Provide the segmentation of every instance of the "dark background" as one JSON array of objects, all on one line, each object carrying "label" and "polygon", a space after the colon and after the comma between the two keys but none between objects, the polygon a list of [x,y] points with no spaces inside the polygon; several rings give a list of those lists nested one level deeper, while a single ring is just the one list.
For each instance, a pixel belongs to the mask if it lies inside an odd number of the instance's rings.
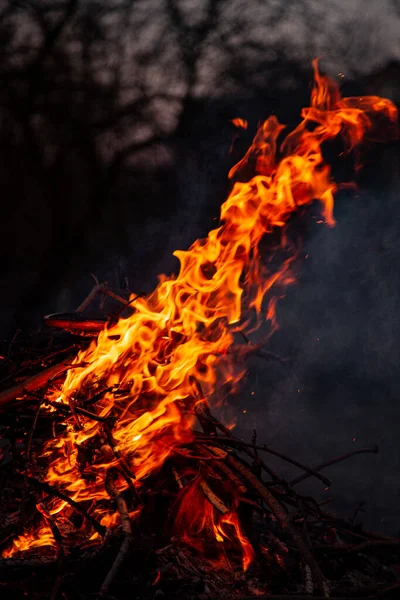
[{"label": "dark background", "polygon": [[[164,0],[20,0],[0,3],[0,248],[2,273],[0,336],[10,340],[18,329],[29,331],[40,326],[42,316],[49,312],[74,310],[92,286],[91,271],[117,289],[124,286],[126,277],[132,291],[150,291],[156,283],[156,275],[177,267],[171,251],[188,245],[211,228],[229,189],[227,173],[251,140],[258,122],[273,112],[291,128],[296,125],[301,107],[307,105],[311,78],[310,59],[321,55],[323,69],[341,82],[344,94],[381,94],[400,102],[400,4],[392,0],[318,2],[314,1]],[[226,411],[237,419],[239,434],[250,436],[255,425],[260,439],[311,464],[356,447],[380,444],[380,455],[359,456],[326,472],[336,482],[329,493],[308,484],[304,489],[322,495],[334,492],[337,507],[349,517],[359,501],[367,501],[364,517],[369,526],[393,533],[400,531],[399,341],[400,267],[399,145],[395,143],[368,148],[357,194],[339,193],[334,214],[339,224],[331,231],[311,211],[304,232],[298,280],[278,306],[280,329],[271,342],[271,349],[290,360],[287,367],[252,360],[247,385]],[[229,120],[239,116],[249,120],[249,131],[242,133],[229,154],[235,130]],[[349,165],[333,162],[338,179],[347,179]]]}]

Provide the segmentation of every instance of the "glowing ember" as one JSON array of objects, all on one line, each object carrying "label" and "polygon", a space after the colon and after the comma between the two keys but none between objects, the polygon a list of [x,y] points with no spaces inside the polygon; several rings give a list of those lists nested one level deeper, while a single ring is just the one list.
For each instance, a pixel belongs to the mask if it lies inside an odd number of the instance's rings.
[{"label": "glowing ember", "polygon": [[[156,290],[147,297],[131,298],[132,315],[105,329],[87,350],[79,353],[74,362],[78,367],[69,370],[63,385],[47,394],[49,402],[68,405],[73,416],[66,418],[64,431],[45,445],[42,458],[48,469],[46,479],[77,502],[91,501],[90,513],[108,526],[115,526],[121,520],[104,508],[106,472],[111,468],[119,468],[118,488],[122,490],[133,484],[139,491],[145,478],[159,470],[178,447],[192,440],[196,404],[204,397],[215,403],[222,386],[234,388],[245,373],[243,362],[232,350],[238,331],[249,332],[267,319],[274,329],[276,302],[273,290],[294,280],[289,270],[294,257],[285,260],[279,270],[269,270],[260,257],[258,247],[263,236],[285,226],[293,212],[317,199],[321,202],[323,218],[328,225],[334,225],[333,200],[337,187],[331,179],[329,166],[324,163],[321,149],[322,143],[341,135],[348,150],[354,149],[364,138],[377,139],[382,127],[396,123],[396,109],[389,100],[376,97],[342,99],[334,81],[320,75],[315,61],[315,83],[311,96],[311,106],[302,110],[302,123],[284,139],[278,150],[277,141],[284,128],[273,115],[260,127],[246,155],[229,173],[237,179],[228,198],[221,208],[221,226],[211,231],[205,239],[198,240],[187,250],[174,253],[181,263],[178,276],[161,276]],[[253,559],[253,549],[241,530],[234,500],[222,511],[213,506],[200,487],[201,478],[197,477],[181,489],[176,523],[180,533],[188,543],[204,551],[204,541],[213,537],[215,545],[236,544],[240,549],[245,570]],[[31,533],[20,536],[5,556],[42,545],[53,545],[51,530],[44,524]],[[56,522],[71,509],[65,502],[54,497],[46,508]],[[249,181],[240,181],[244,166],[253,172]],[[244,120],[236,119],[232,122],[241,129],[248,126]],[[85,408],[89,413],[79,412],[76,407]],[[97,393],[96,403],[89,401]],[[91,531],[92,540],[99,537]]]}]

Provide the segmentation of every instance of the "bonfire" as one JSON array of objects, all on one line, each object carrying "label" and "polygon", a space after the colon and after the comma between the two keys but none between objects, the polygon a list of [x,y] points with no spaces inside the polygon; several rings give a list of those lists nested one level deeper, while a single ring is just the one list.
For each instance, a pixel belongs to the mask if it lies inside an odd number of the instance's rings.
[{"label": "bonfire", "polygon": [[[317,200],[321,206],[321,219],[332,228],[334,197],[338,189],[323,156],[324,145],[340,136],[344,151],[355,155],[364,141],[383,141],[396,135],[397,111],[391,101],[378,97],[342,98],[334,81],[320,74],[315,60],[310,106],[301,110],[301,123],[285,136],[285,127],[272,115],[259,128],[245,156],[230,172],[232,190],[221,209],[219,225],[187,250],[174,252],[180,263],[178,275],[162,276],[152,294],[125,296],[99,282],[74,314],[50,315],[44,320],[51,334],[26,343],[10,360],[3,360],[4,377],[1,395],[3,449],[2,478],[3,500],[0,539],[3,558],[0,567],[2,585],[16,597],[66,599],[94,597],[137,598],[241,598],[248,597],[283,598],[345,596],[382,597],[400,593],[400,586],[389,566],[397,561],[400,541],[360,530],[323,509],[313,498],[296,494],[295,485],[308,477],[317,477],[326,488],[331,484],[321,469],[358,452],[376,452],[375,448],[359,449],[311,468],[257,441],[257,431],[249,441],[238,439],[230,425],[217,420],[214,410],[240,389],[251,356],[260,356],[266,361],[283,360],[267,350],[268,340],[277,327],[276,305],[286,286],[295,280],[293,269],[296,253],[287,230],[294,214],[307,215],[307,207]],[[84,312],[98,294],[110,296],[120,309],[107,319],[87,319]],[[301,472],[292,482],[284,480],[267,463],[268,453],[294,464]],[[260,242],[273,235],[280,265],[261,252]],[[234,120],[236,127],[248,127],[243,119]]]}]

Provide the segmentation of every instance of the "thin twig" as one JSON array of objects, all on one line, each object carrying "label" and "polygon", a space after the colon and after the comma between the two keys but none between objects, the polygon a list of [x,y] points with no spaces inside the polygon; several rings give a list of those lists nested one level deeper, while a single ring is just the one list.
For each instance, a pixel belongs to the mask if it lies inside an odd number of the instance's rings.
[{"label": "thin twig", "polygon": [[282,365],[287,366],[288,360],[270,351],[264,349],[261,347],[265,344],[253,344],[249,343],[246,345],[236,345],[232,346],[225,351],[224,354],[228,354],[233,356],[234,360],[241,361],[247,358],[252,356],[262,358],[268,361],[276,361],[281,363]]},{"label": "thin twig", "polygon": [[[107,423],[109,418],[99,416],[92,412],[75,405],[74,407],[74,411],[92,420],[97,421],[103,423]],[[71,412],[70,405],[55,402],[46,400],[46,404],[48,404],[57,410],[61,411],[65,414],[72,414]]]},{"label": "thin twig", "polygon": [[302,536],[295,526],[290,522],[289,517],[279,502],[253,473],[233,456],[228,455],[227,460],[227,464],[236,470],[251,486],[254,490],[267,505],[278,520],[283,530],[289,534],[302,557],[311,570],[315,582],[319,590],[323,593],[325,598],[329,596],[329,588],[321,570],[310,549],[305,542]]},{"label": "thin twig", "polygon": [[55,496],[64,501],[71,506],[80,513],[90,522],[97,533],[104,537],[106,532],[106,528],[99,523],[94,517],[90,515],[87,511],[82,508],[81,504],[68,497],[67,495],[48,483],[40,481],[36,479],[31,477],[27,477],[27,482],[37,489],[38,489],[52,496]]},{"label": "thin twig", "polygon": [[117,472],[113,469],[109,469],[106,476],[105,485],[107,492],[112,500],[114,500],[121,518],[121,526],[124,534],[124,538],[117,556],[102,585],[100,591],[100,596],[106,596],[112,583],[116,576],[130,549],[132,541],[132,536],[131,523],[127,506],[125,501],[119,492],[114,482],[114,478]]},{"label": "thin twig", "polygon": [[29,437],[27,452],[26,457],[27,455],[27,460],[30,461],[31,457],[31,450],[33,441],[33,437],[35,432],[37,423],[42,405],[43,404],[43,400],[41,397],[38,402],[38,403],[33,423]]},{"label": "thin twig", "polygon": [[50,600],[56,600],[62,587],[64,569],[65,559],[64,542],[61,534],[55,521],[42,502],[37,505],[37,508],[44,517],[50,528],[58,548],[57,557],[57,574],[50,597]]},{"label": "thin twig", "polygon": [[[313,472],[317,472],[325,468],[342,461],[350,457],[363,453],[378,453],[378,446],[375,446],[371,448],[366,448],[356,449],[349,452],[343,455],[334,458],[324,462],[318,465],[312,469]],[[311,473],[306,473],[301,475],[289,482],[289,486],[293,486],[311,476]]]},{"label": "thin twig", "polygon": [[132,308],[132,309],[134,308],[130,306],[134,301],[141,297],[144,297],[146,294],[143,292],[136,295],[128,301],[126,301],[124,306],[119,309],[115,315],[117,317],[122,313],[125,308]]},{"label": "thin twig", "polygon": [[213,459],[218,458],[214,465],[216,470],[222,472],[225,476],[233,485],[238,494],[243,495],[247,494],[247,489],[242,480],[230,469],[226,463],[221,460],[222,457],[225,460],[227,456],[226,452],[222,451],[217,447],[211,447],[209,446],[205,447],[200,445],[196,447],[198,453],[208,459]]},{"label": "thin twig", "polygon": [[104,395],[110,391],[116,392],[118,390],[118,386],[108,386],[91,397],[81,401],[82,405],[91,405],[96,403],[100,400],[101,400]]},{"label": "thin twig", "polygon": [[122,304],[124,308],[128,307],[129,305],[129,301],[115,292],[107,288],[105,290],[104,288],[104,293],[121,304]]},{"label": "thin twig", "polygon": [[128,477],[132,479],[136,479],[135,475],[127,464],[124,458],[120,452],[116,447],[115,441],[112,432],[109,422],[105,422],[103,427],[108,443],[114,455],[118,461],[120,468],[126,473]]},{"label": "thin twig", "polygon": [[204,494],[209,501],[217,510],[223,514],[229,513],[229,510],[223,502],[211,489],[207,482],[203,478],[200,482],[200,486]]},{"label": "thin twig", "polygon": [[373,550],[381,548],[400,548],[400,541],[394,540],[376,540],[372,541],[366,541],[356,545],[345,545],[341,546],[325,545],[314,545],[313,549],[317,551],[325,551],[337,553],[343,553],[350,554],[364,552],[369,550]]},{"label": "thin twig", "polygon": [[264,445],[256,445],[253,443],[248,443],[233,437],[227,438],[219,436],[209,436],[206,438],[200,437],[200,441],[207,441],[211,443],[219,443],[222,445],[227,445],[239,448],[253,448],[256,460],[258,458],[257,451],[261,450],[278,457],[287,462],[294,465],[307,472],[307,477],[312,476],[316,477],[328,487],[331,485],[331,481],[317,472],[316,469],[310,468],[287,456]]},{"label": "thin twig", "polygon": [[178,448],[174,448],[173,453],[177,454],[184,457],[188,459],[191,459],[205,461],[211,460],[212,461],[224,460],[226,458],[223,456],[202,456],[198,455],[198,456],[188,453],[184,452]]},{"label": "thin twig", "polygon": [[27,364],[21,367],[0,380],[0,384],[3,385],[7,381],[21,376],[26,371],[31,369],[35,366],[39,364],[43,367],[43,363],[48,361],[56,356],[65,355],[65,354],[69,356],[72,355],[72,351],[76,349],[77,353],[81,348],[83,344],[74,344],[68,347],[58,350],[49,354],[44,357],[41,357],[31,361]]},{"label": "thin twig", "polygon": [[[196,403],[195,412],[204,431],[207,435],[211,434],[212,438],[216,437],[217,440],[216,430],[218,429],[226,435],[226,439],[222,437],[219,439],[223,440],[228,439],[235,440],[235,439],[230,430],[214,417],[211,412],[205,399],[202,399]],[[276,481],[281,480],[281,479],[260,457],[257,464],[268,473],[270,477]],[[243,448],[243,453],[255,460],[256,460],[256,456],[253,449],[252,450],[248,446],[244,445]],[[201,389],[198,383],[198,386],[201,394]]]},{"label": "thin twig", "polygon": [[97,294],[103,290],[105,284],[100,284],[97,278],[92,274],[91,274],[95,281],[95,285],[92,289],[88,295],[82,302],[75,310],[76,314],[77,313],[85,312],[83,311],[87,308],[97,295]]},{"label": "thin twig", "polygon": [[[280,523],[283,530],[288,532],[301,555],[310,568],[317,587],[323,594],[325,598],[329,596],[329,587],[320,568],[313,555],[311,550],[307,545],[302,536],[295,526],[290,522],[289,517],[279,502],[254,474],[238,460],[231,455],[226,455],[226,463],[228,467],[232,467],[244,480],[250,484],[253,489],[268,506]],[[214,426],[220,426],[226,431],[227,429],[214,418],[207,404],[203,400],[202,418],[206,425],[206,420],[211,419]]]},{"label": "thin twig", "polygon": [[8,352],[8,357],[10,357],[11,351],[14,344],[17,338],[20,334],[22,330],[21,329],[17,329],[9,345]]},{"label": "thin twig", "polygon": [[184,486],[182,482],[182,477],[178,474],[177,470],[173,467],[172,468],[172,472],[174,476],[174,478],[179,488],[179,489],[183,489]]},{"label": "thin twig", "polygon": [[5,405],[15,400],[19,400],[26,395],[39,389],[45,386],[50,380],[54,380],[61,373],[63,373],[72,367],[70,361],[64,361],[52,366],[23,381],[0,393],[0,407]]},{"label": "thin twig", "polygon": [[100,284],[98,278],[93,274],[91,274],[95,282],[95,286],[94,286],[89,294],[77,308],[75,311],[77,313],[82,313],[90,304],[98,294],[102,293],[112,298],[118,302],[123,305],[122,310],[128,306],[130,302],[123,297],[112,290],[108,288],[107,282],[102,283]]}]

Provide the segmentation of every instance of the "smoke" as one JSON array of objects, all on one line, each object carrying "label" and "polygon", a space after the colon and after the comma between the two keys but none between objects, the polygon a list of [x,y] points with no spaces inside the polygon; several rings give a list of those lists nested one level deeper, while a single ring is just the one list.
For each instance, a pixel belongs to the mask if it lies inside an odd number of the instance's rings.
[{"label": "smoke", "polygon": [[[399,334],[400,274],[398,268],[400,257],[400,217],[397,190],[383,194],[361,191],[357,196],[339,195],[336,206],[337,226],[331,229],[315,221],[303,245],[302,262],[298,283],[287,290],[286,297],[280,301],[278,312],[280,330],[271,341],[270,349],[290,359],[287,367],[254,360],[243,394],[234,401],[238,416],[237,433],[250,440],[253,428],[257,428],[259,440],[312,466],[356,448],[379,446],[379,454],[359,455],[330,468],[325,473],[334,481],[331,489],[325,492],[322,484],[308,482],[297,486],[297,490],[315,494],[322,500],[332,495],[335,499],[333,506],[350,518],[359,502],[366,502],[365,511],[359,518],[372,528],[386,532],[396,532],[400,527],[399,493],[400,439],[398,434],[400,381],[397,374],[400,357]],[[299,472],[276,459],[271,462],[290,479]]]}]

